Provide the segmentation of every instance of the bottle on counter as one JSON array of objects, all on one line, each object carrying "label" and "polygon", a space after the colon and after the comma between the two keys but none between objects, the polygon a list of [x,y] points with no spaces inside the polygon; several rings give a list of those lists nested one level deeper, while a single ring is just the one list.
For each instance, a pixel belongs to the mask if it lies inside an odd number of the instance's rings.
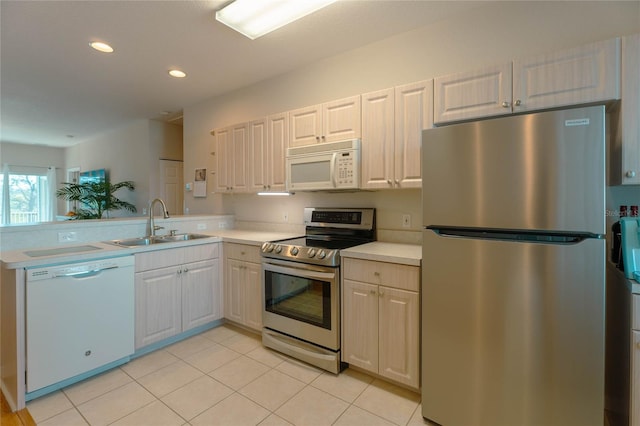
[{"label": "bottle on counter", "polygon": [[638,217],[638,207],[637,205],[634,205],[630,206],[630,217]]},{"label": "bottle on counter", "polygon": [[[612,238],[611,261],[614,263],[621,269],[622,256],[621,255],[621,230],[620,219],[612,225]],[[619,209],[619,217],[621,218],[627,216],[627,206],[621,205]]]}]

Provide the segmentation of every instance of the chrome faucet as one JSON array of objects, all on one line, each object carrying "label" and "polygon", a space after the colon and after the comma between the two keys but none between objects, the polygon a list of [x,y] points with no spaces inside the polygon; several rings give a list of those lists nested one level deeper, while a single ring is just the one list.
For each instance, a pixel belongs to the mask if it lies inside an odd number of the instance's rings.
[{"label": "chrome faucet", "polygon": [[149,229],[150,231],[148,235],[155,236],[155,232],[160,229],[164,229],[164,227],[158,226],[155,225],[153,212],[153,208],[156,202],[158,202],[161,204],[163,211],[163,215],[164,219],[168,219],[170,217],[165,204],[163,200],[159,198],[155,198],[150,202],[149,211]]}]

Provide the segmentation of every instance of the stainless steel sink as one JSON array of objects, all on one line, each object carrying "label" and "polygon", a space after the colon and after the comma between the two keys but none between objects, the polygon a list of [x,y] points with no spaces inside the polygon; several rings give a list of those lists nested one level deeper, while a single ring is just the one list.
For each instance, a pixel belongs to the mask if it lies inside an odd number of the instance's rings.
[{"label": "stainless steel sink", "polygon": [[125,239],[106,241],[109,243],[120,246],[127,247],[134,247],[173,242],[187,241],[197,239],[208,238],[211,236],[200,234],[185,233],[181,234],[158,236],[149,236]]}]

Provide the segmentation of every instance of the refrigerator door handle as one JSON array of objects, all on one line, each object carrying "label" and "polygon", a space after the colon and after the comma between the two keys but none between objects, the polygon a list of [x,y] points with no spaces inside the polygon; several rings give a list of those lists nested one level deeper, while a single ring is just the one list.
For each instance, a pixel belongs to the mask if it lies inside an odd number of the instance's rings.
[{"label": "refrigerator door handle", "polygon": [[541,230],[517,230],[482,228],[472,228],[456,227],[438,226],[432,225],[425,228],[443,237],[506,241],[530,243],[562,244],[564,245],[577,244],[587,239],[604,239],[602,235],[584,232],[549,231]]}]

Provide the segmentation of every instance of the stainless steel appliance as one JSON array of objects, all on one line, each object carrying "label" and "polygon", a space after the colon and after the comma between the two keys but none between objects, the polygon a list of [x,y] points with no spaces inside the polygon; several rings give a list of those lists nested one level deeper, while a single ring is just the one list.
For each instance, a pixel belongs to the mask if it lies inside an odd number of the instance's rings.
[{"label": "stainless steel appliance", "polygon": [[605,107],[597,106],[516,116],[450,126],[423,131],[423,265],[422,300],[422,417],[442,425],[563,425],[602,425],[604,416],[605,196]]},{"label": "stainless steel appliance", "polygon": [[317,144],[307,146],[288,148],[286,159],[286,186],[288,191],[342,190],[357,189],[360,184],[360,139],[342,141]]},{"label": "stainless steel appliance", "polygon": [[261,248],[264,283],[263,316],[263,345],[277,350],[334,373],[340,372],[340,249],[375,241],[375,209],[369,208],[359,209],[305,208],[304,215],[306,237],[264,243]]}]

